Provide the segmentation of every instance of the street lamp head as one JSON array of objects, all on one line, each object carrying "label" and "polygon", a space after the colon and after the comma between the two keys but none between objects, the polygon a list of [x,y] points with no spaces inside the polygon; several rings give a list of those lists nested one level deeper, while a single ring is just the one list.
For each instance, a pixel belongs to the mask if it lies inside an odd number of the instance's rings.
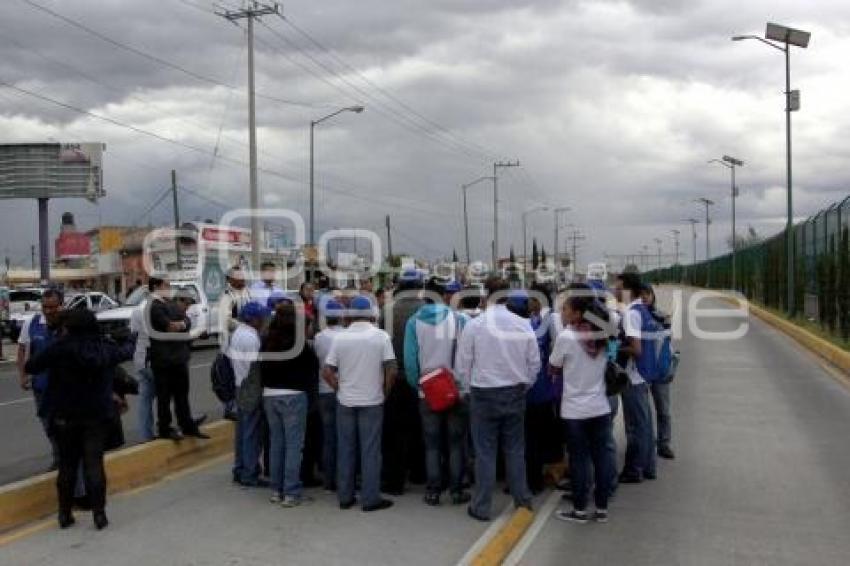
[{"label": "street lamp head", "polygon": [[362,113],[365,109],[365,107],[361,105],[355,105],[357,106],[348,107],[347,110],[357,113]]},{"label": "street lamp head", "polygon": [[810,32],[803,31],[773,23],[768,23],[766,27],[765,38],[771,40],[803,48],[807,48],[811,36]]},{"label": "street lamp head", "polygon": [[722,158],[723,161],[739,167],[744,165],[743,161],[727,155],[724,155]]},{"label": "street lamp head", "polygon": [[761,39],[756,36],[752,35],[736,35],[731,38],[732,41],[740,41],[748,39]]}]

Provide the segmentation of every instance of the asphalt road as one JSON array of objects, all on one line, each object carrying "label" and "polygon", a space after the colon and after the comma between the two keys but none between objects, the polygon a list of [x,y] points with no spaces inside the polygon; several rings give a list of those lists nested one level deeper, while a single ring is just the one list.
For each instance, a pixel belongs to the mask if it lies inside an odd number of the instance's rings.
[{"label": "asphalt road", "polygon": [[[50,447],[35,413],[35,406],[31,392],[24,391],[19,387],[16,368],[13,362],[1,362],[0,367],[0,485],[5,484],[46,471],[50,464]],[[191,364],[191,403],[194,414],[206,413],[210,419],[219,419],[222,415],[221,405],[211,391],[209,384],[209,366],[216,353],[215,348],[194,349]],[[137,405],[135,396],[129,396],[130,409],[123,417],[125,435],[128,445],[139,442],[137,426]],[[4,352],[12,347],[7,341],[4,345]]]},{"label": "asphalt road", "polygon": [[[744,338],[730,341],[697,340],[689,331],[681,344],[682,364],[672,390],[674,448],[678,457],[672,462],[660,460],[658,481],[621,486],[617,498],[610,503],[610,522],[604,525],[563,523],[552,515],[544,516],[526,540],[527,549],[518,548],[510,564],[549,565],[572,563],[588,565],[633,564],[725,565],[776,564],[825,565],[846,564],[850,551],[850,389],[825,371],[814,357],[784,335],[753,318]],[[731,328],[738,323],[723,318],[705,320],[699,327],[714,331]],[[706,306],[722,308],[726,305],[712,300]]]}]

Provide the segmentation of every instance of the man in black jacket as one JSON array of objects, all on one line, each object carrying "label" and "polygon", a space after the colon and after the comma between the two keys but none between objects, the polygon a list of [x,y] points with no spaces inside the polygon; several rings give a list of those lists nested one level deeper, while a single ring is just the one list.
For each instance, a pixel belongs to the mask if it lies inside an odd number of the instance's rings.
[{"label": "man in black jacket", "polygon": [[[146,306],[150,338],[150,361],[156,387],[158,431],[160,437],[177,441],[182,439],[183,435],[199,438],[210,438],[200,430],[197,423],[193,420],[189,403],[189,379],[190,339],[189,332],[191,322],[179,305],[169,298],[171,291],[167,281],[152,276],[149,280],[150,298]],[[171,406],[172,398],[174,405],[174,413],[182,434],[171,426],[172,417]]]}]

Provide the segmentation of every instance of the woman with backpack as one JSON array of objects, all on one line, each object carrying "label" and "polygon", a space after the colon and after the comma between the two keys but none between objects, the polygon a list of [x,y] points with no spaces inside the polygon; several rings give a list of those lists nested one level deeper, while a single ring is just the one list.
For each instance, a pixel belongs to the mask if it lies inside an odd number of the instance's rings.
[{"label": "woman with backpack", "polygon": [[611,441],[611,408],[606,394],[605,373],[608,361],[607,354],[608,333],[604,330],[609,320],[609,310],[593,296],[593,291],[585,285],[572,285],[562,311],[565,329],[557,338],[549,360],[553,375],[563,374],[563,390],[560,412],[567,438],[570,468],[573,509],[559,511],[555,516],[561,520],[584,523],[590,519],[587,511],[590,488],[594,484],[595,521],[602,523],[608,521],[608,501],[610,493],[611,465],[607,447]]},{"label": "woman with backpack", "polygon": [[[670,446],[672,434],[670,403],[670,381],[666,380],[650,382],[650,392],[654,407],[656,418],[657,437],[656,446],[657,455],[662,458],[671,460],[676,457]],[[641,298],[652,316],[664,330],[669,330],[671,326],[670,317],[656,308],[656,297],[653,287],[649,284],[645,284],[641,292]]]},{"label": "woman with backpack", "polygon": [[117,365],[132,358],[134,347],[133,341],[127,341],[122,347],[101,336],[95,315],[87,310],[71,310],[62,315],[62,333],[58,339],[26,363],[25,369],[30,375],[50,371],[45,398],[44,413],[58,446],[58,470],[57,485],[59,505],[58,521],[60,528],[66,529],[75,523],[72,510],[78,468],[81,460],[87,494],[93,513],[94,524],[99,531],[108,525],[105,509],[106,497],[106,479],[103,461],[105,446],[116,415],[115,370]]}]

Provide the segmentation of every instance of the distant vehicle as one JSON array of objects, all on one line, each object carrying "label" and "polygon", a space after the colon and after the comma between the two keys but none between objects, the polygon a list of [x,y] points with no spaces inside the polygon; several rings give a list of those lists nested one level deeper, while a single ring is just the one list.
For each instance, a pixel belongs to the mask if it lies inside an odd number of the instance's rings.
[{"label": "distant vehicle", "polygon": [[0,287],[0,339],[2,339],[4,335],[8,334],[8,327],[10,319],[9,306],[9,289],[6,287]]},{"label": "distant vehicle", "polygon": [[96,313],[119,307],[119,303],[112,299],[107,295],[101,292],[81,292],[67,295],[65,301],[64,306],[65,310],[86,309]]},{"label": "distant vehicle", "polygon": [[41,310],[41,300],[44,289],[38,288],[9,289],[9,312],[7,326],[7,333],[13,342],[17,341],[22,327],[25,321]]},{"label": "distant vehicle", "polygon": [[[210,303],[201,286],[195,281],[172,281],[169,286],[175,292],[175,296],[183,298],[190,304],[186,312],[192,324],[190,332],[193,338],[206,338],[221,333],[219,312],[215,305]],[[148,300],[150,292],[146,286],[141,286],[134,290],[120,306],[96,313],[102,333],[120,340],[130,334],[130,321],[133,311]]]}]

